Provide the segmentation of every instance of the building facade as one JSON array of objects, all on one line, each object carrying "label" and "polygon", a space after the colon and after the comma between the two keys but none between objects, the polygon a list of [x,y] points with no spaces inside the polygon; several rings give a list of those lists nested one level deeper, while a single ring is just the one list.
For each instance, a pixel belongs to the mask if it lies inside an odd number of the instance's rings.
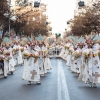
[{"label": "building facade", "polygon": [[[74,11],[74,16],[77,16],[80,12],[84,12],[84,7],[89,6],[87,7],[92,7],[99,1],[100,1],[100,0],[80,0],[76,0],[76,7]],[[84,6],[79,6],[79,2],[84,2]]]}]

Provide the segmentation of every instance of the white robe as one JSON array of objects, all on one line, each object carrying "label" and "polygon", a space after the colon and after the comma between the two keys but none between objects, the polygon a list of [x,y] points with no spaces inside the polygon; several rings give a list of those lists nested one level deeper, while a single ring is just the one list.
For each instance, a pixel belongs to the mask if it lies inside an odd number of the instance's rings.
[{"label": "white robe", "polygon": [[49,70],[53,68],[52,67],[50,60],[48,56],[48,51],[46,47],[43,47],[45,53],[45,51],[47,51],[47,55],[45,59],[44,57],[45,62],[44,60],[44,65],[48,71]]},{"label": "white robe", "polygon": [[94,52],[92,53],[96,54],[94,58],[93,59],[93,83],[100,83],[100,60],[98,55],[97,55],[99,51],[98,48],[99,50],[99,46],[98,45],[94,47]]},{"label": "white robe", "polygon": [[[38,61],[37,60],[34,64],[34,59],[35,58],[31,57],[28,59],[24,59],[24,69],[22,79],[24,80],[37,82],[40,81],[39,67]],[[32,50],[32,52],[31,50],[32,54],[39,54],[37,52]]]},{"label": "white robe", "polygon": [[65,51],[65,48],[63,47],[59,55],[59,57],[61,57],[62,58]]},{"label": "white robe", "polygon": [[6,75],[6,77],[8,72],[12,72],[15,71],[15,67],[14,69],[15,65],[15,62],[12,54],[12,50],[11,49],[7,49],[9,50],[5,50],[10,52],[10,56],[8,56],[12,58],[8,61],[6,60],[4,60],[5,72],[4,72]]},{"label": "white robe", "polygon": [[[18,51],[17,54],[14,55],[15,64],[17,65],[18,63]],[[18,45],[14,45],[13,49],[18,49],[20,47]]]},{"label": "white robe", "polygon": [[[19,48],[18,53],[18,64],[23,64],[22,53],[20,49]],[[18,47],[20,48],[20,46]]]},{"label": "white robe", "polygon": [[46,48],[42,47],[41,48],[40,47],[38,51],[41,52],[40,55],[39,59],[38,62],[39,60],[40,73],[40,74],[45,75],[43,74],[47,73],[47,69],[46,62],[47,64],[47,59],[43,58],[45,49]]},{"label": "white robe", "polygon": [[[5,68],[2,70],[2,69],[0,69],[0,75],[4,75],[6,78],[8,73],[8,69],[6,68],[6,66],[3,66]],[[4,57],[4,55],[0,55],[1,57]],[[4,71],[3,70],[4,70]],[[4,73],[3,73],[4,72]]]},{"label": "white robe", "polygon": [[[86,83],[88,82],[92,82],[93,80],[92,75],[93,61],[92,57],[91,55],[88,59],[88,62],[86,64],[85,62],[85,66],[82,80]],[[92,53],[92,49],[88,49],[88,47],[85,51],[89,54],[90,53],[91,54]]]}]

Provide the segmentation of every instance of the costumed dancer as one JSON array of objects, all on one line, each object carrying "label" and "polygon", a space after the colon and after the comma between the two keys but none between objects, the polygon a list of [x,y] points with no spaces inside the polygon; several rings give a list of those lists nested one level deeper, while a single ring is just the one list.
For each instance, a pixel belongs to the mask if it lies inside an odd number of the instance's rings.
[{"label": "costumed dancer", "polygon": [[18,61],[18,65],[23,65],[23,61],[22,57],[23,47],[19,45],[22,43],[18,42],[19,44],[17,49],[18,51],[18,59],[17,57]]},{"label": "costumed dancer", "polygon": [[46,73],[47,71],[48,70],[52,69],[52,66],[50,60],[48,56],[48,50],[45,43],[43,41],[43,48],[42,46],[44,53],[44,66],[47,70],[45,70]]},{"label": "costumed dancer", "polygon": [[71,43],[69,41],[66,45],[66,50],[67,48],[66,55],[67,55],[66,58],[67,61],[66,65],[70,67],[71,55],[71,54],[69,50],[71,46]]},{"label": "costumed dancer", "polygon": [[4,57],[3,52],[3,48],[0,47],[0,75],[4,75],[4,78],[8,77],[7,76],[6,67],[5,69],[4,62]]},{"label": "costumed dancer", "polygon": [[100,83],[100,45],[99,44],[95,44],[93,47],[93,74],[92,72],[93,76],[93,82],[92,86],[95,88],[96,88],[98,83]]},{"label": "costumed dancer", "polygon": [[89,42],[88,44],[87,42],[88,48],[84,50],[84,53],[83,51],[85,65],[84,72],[82,80],[86,83],[89,84],[89,87],[93,87],[92,86],[93,81],[92,74],[93,69],[92,71],[93,67],[93,52],[91,43]]},{"label": "costumed dancer", "polygon": [[24,59],[24,69],[22,78],[23,80],[27,80],[29,83],[30,85],[31,83],[32,82],[36,82],[37,84],[41,84],[40,81],[39,67],[38,63],[38,59],[39,55],[37,51],[34,50],[35,45],[32,45],[30,49],[30,50],[27,48],[25,49],[23,53]]},{"label": "costumed dancer", "polygon": [[13,50],[9,49],[9,44],[6,44],[6,48],[3,53],[5,57],[4,61],[4,65],[7,70],[6,69],[7,72],[6,73],[10,72],[12,75],[15,70],[14,65],[15,67],[15,63],[12,57],[12,51]]},{"label": "costumed dancer", "polygon": [[13,53],[16,66],[17,64],[18,66],[18,47],[19,49],[18,41],[15,41],[14,44],[13,49]]},{"label": "costumed dancer", "polygon": [[44,56],[43,45],[41,41],[39,44],[39,51],[38,49],[39,55],[39,62],[40,74],[42,76],[44,76],[45,73],[47,73],[47,70],[44,65]]}]

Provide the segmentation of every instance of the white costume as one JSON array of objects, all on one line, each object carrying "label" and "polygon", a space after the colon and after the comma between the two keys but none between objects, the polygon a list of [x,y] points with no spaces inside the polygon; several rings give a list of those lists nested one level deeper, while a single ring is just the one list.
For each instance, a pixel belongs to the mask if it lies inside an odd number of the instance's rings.
[{"label": "white costume", "polygon": [[40,55],[39,60],[39,64],[40,70],[40,74],[43,75],[46,73],[47,73],[47,69],[46,62],[47,61],[44,57],[44,51],[47,50],[43,47],[39,47],[39,57]]},{"label": "white costume", "polygon": [[[28,59],[25,58],[24,61],[24,69],[22,79],[24,80],[37,82],[40,81],[40,77],[39,70],[38,60],[35,62],[34,63],[35,58],[31,57]],[[38,54],[37,52],[33,50],[29,51],[30,50],[25,50],[25,51],[30,53],[31,54],[35,55]]]},{"label": "white costume", "polygon": [[98,45],[100,44],[95,44],[95,45],[93,49],[93,55],[94,53],[93,62],[93,83],[100,83],[100,60],[98,55],[100,46]]},{"label": "white costume", "polygon": [[[6,70],[5,70],[5,74],[7,74],[8,72],[14,72],[15,71],[14,65],[15,66],[15,62],[14,62],[14,59],[12,54],[12,49],[6,49],[6,50],[4,50],[4,52],[9,52],[10,53],[10,55],[6,55],[4,60],[4,66],[5,66],[4,68],[5,68]],[[9,59],[9,60],[6,60],[6,59]],[[10,59],[9,58],[10,58]],[[6,75],[7,76],[7,75]]]}]

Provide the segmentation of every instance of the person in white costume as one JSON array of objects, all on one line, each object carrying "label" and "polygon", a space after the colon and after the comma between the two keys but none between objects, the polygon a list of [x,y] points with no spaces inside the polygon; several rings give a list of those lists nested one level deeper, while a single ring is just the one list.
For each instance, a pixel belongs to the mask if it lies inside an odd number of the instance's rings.
[{"label": "person in white costume", "polygon": [[21,51],[22,47],[22,45],[21,47],[19,43],[18,48],[18,57],[17,55],[18,59],[17,57],[18,63],[18,65],[22,65],[23,64],[22,53]]},{"label": "person in white costume", "polygon": [[42,46],[43,56],[43,61],[44,65],[43,63],[44,67],[44,69],[45,75],[47,72],[47,62],[48,64],[47,56],[47,52],[48,52],[45,44],[43,43],[45,42],[42,42]]},{"label": "person in white costume", "polygon": [[6,44],[6,48],[3,53],[5,55],[4,64],[5,68],[7,68],[7,74],[9,71],[12,75],[15,70],[14,65],[15,67],[15,64],[12,53],[12,49],[10,49],[8,44]]},{"label": "person in white costume", "polygon": [[[60,58],[62,58],[62,55],[65,53],[65,47],[64,46],[62,46],[62,48],[61,51],[59,55]],[[63,44],[62,44],[63,45]]]},{"label": "person in white costume", "polygon": [[22,65],[23,65],[23,61],[24,61],[22,54],[23,56],[24,46],[25,46],[24,41],[21,41],[20,45],[21,57],[19,58],[23,58],[22,59],[21,63],[22,61]]},{"label": "person in white costume", "polygon": [[28,50],[28,48],[25,49],[23,53],[23,54],[28,53],[29,58],[26,58],[24,54],[24,69],[22,78],[23,80],[27,80],[29,83],[30,86],[31,82],[36,82],[37,84],[41,84],[40,81],[39,67],[38,60],[38,56],[39,56],[38,52],[34,50],[35,45],[32,45],[30,50]]},{"label": "person in white costume", "polygon": [[71,56],[71,52],[70,54],[69,50],[71,46],[71,43],[69,41],[66,45],[67,51],[66,50],[67,53],[66,58],[67,62],[66,65],[70,67]]},{"label": "person in white costume", "polygon": [[75,52],[76,54],[77,47],[74,47],[74,52],[72,54],[72,69],[71,67],[72,71],[72,72],[77,73],[77,58],[75,56]]},{"label": "person in white costume", "polygon": [[64,44],[64,47],[62,49],[62,53],[61,58],[65,60],[66,60],[67,54],[68,52],[66,51],[68,51],[66,47],[66,44]]},{"label": "person in white costume", "polygon": [[15,41],[14,44],[13,48],[14,54],[14,56],[15,64],[18,65],[18,50],[19,48],[18,41]]},{"label": "person in white costume", "polygon": [[48,56],[48,50],[45,44],[44,43],[43,41],[43,48],[42,46],[44,53],[45,56],[44,61],[44,67],[48,70],[52,69],[52,66],[50,60]]},{"label": "person in white costume", "polygon": [[3,54],[3,48],[0,47],[0,75],[3,75],[5,79],[7,76],[7,71],[5,70],[7,70],[5,66],[4,65],[4,58],[5,56]]},{"label": "person in white costume", "polygon": [[92,72],[93,76],[93,82],[92,86],[95,88],[98,86],[95,84],[100,83],[100,58],[99,60],[100,54],[99,56],[100,50],[100,45],[98,44],[94,44],[93,49],[93,74]]},{"label": "person in white costume", "polygon": [[92,71],[93,67],[93,53],[92,46],[89,42],[88,44],[88,48],[83,51],[86,52],[88,56],[88,57],[85,61],[85,65],[84,72],[82,80],[86,83],[89,84],[89,87],[93,87],[92,86],[93,81],[92,74],[93,69]]},{"label": "person in white costume", "polygon": [[72,72],[76,72],[76,68],[75,65],[76,67],[75,60],[73,54],[74,51],[75,53],[74,46],[71,46],[70,51],[71,51],[71,55],[70,64],[71,70]]},{"label": "person in white costume", "polygon": [[81,70],[82,64],[82,51],[83,45],[82,47],[83,44],[82,43],[78,43],[78,47],[76,51],[79,53],[80,53],[80,55],[77,59],[77,71],[79,77],[79,75]]},{"label": "person in white costume", "polygon": [[82,55],[81,56],[81,65],[79,70],[79,74],[78,81],[82,81],[82,77],[84,73],[84,70],[85,66],[83,53],[85,50],[86,49],[88,48],[86,48],[84,43],[81,43],[80,47]]},{"label": "person in white costume", "polygon": [[15,66],[16,64],[14,59],[13,52],[13,48],[10,46],[13,44],[8,45],[11,47],[9,47],[11,59],[10,61],[15,68]]},{"label": "person in white costume", "polygon": [[47,66],[44,65],[45,60],[45,56],[44,53],[45,55],[44,50],[45,50],[41,41],[39,44],[39,51],[38,49],[39,55],[39,62],[40,74],[42,76],[44,76],[45,73],[47,73]]}]

